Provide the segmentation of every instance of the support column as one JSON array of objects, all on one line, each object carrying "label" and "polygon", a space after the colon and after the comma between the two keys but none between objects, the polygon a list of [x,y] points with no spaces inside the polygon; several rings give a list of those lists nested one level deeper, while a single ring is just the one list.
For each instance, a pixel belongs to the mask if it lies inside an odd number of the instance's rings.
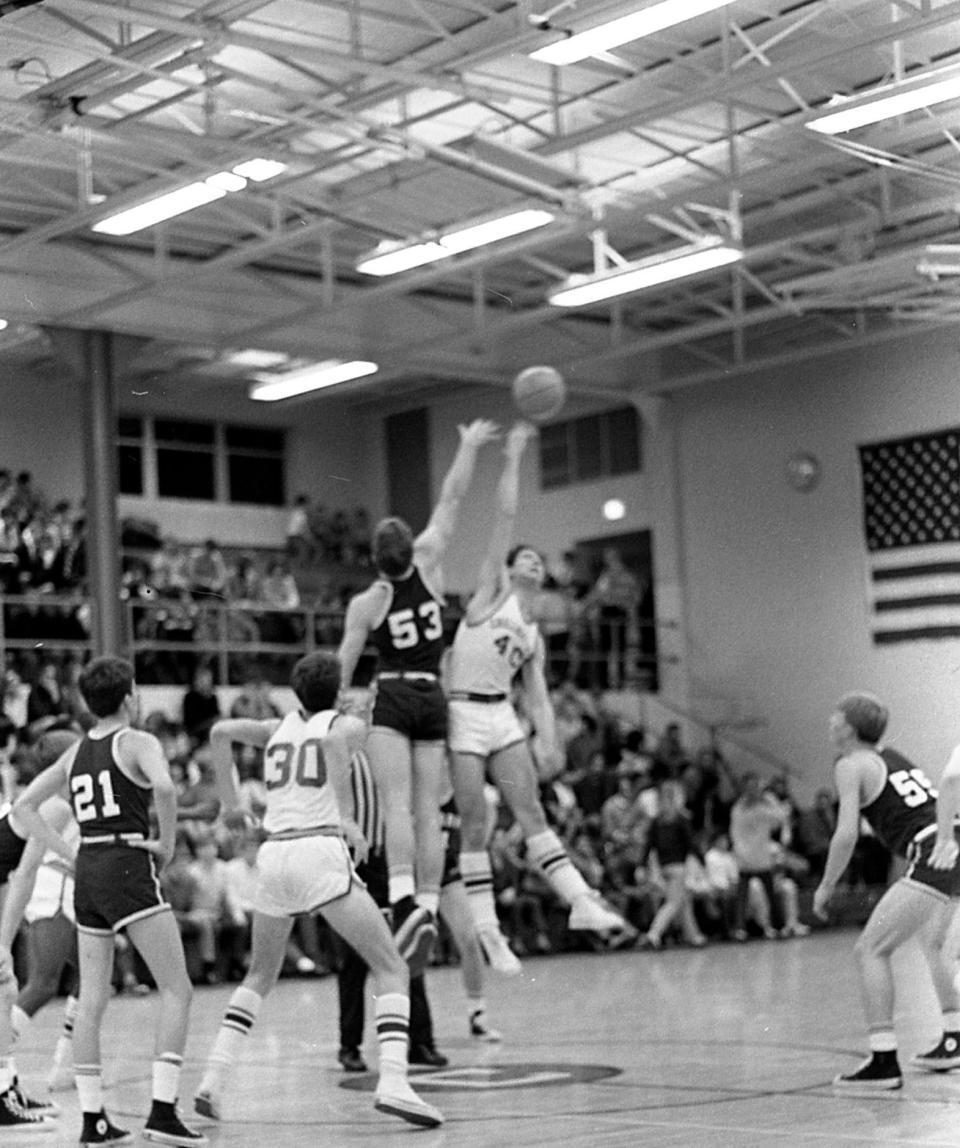
[{"label": "support column", "polygon": [[92,609],[92,636],[94,654],[123,655],[124,651],[120,587],[120,536],[117,518],[117,489],[116,417],[114,377],[115,369],[113,335],[104,331],[79,331],[82,368],[80,392],[81,396],[84,452],[85,506],[87,529],[88,583]]}]

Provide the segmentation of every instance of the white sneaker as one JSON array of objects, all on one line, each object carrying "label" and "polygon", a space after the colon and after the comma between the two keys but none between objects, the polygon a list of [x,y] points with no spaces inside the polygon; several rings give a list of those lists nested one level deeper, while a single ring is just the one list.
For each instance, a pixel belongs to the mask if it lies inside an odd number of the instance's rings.
[{"label": "white sneaker", "polygon": [[470,1018],[470,1036],[474,1039],[484,1043],[497,1043],[502,1041],[502,1034],[497,1030],[487,1025],[482,1017],[474,1016]]},{"label": "white sneaker", "polygon": [[568,928],[573,931],[607,932],[611,930],[628,930],[631,928],[622,917],[603,902],[597,894],[585,894],[576,900],[571,909],[568,921]]},{"label": "white sneaker", "polygon": [[409,1123],[424,1127],[436,1127],[443,1123],[444,1119],[438,1109],[420,1099],[405,1080],[400,1079],[387,1082],[379,1081],[375,1096],[375,1110],[397,1116]]},{"label": "white sneaker", "polygon": [[477,934],[482,950],[487,961],[494,970],[508,976],[518,976],[522,970],[522,964],[510,948],[507,939],[496,926],[488,926],[478,930]]},{"label": "white sneaker", "polygon": [[222,1117],[220,1099],[211,1089],[200,1087],[194,1098],[194,1110],[197,1115],[213,1121],[220,1121]]}]

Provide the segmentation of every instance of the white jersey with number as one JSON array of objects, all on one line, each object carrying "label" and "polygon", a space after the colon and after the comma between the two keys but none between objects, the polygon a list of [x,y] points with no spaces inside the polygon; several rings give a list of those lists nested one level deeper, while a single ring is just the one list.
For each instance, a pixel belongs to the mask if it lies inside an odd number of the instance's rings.
[{"label": "white jersey with number", "polygon": [[338,715],[336,711],[328,710],[307,717],[300,711],[291,712],[282,721],[265,748],[263,772],[266,795],[266,811],[263,822],[264,830],[272,834],[340,825],[340,815],[334,790],[328,782],[323,747],[323,739]]},{"label": "white jersey with number", "polygon": [[517,594],[511,590],[480,620],[468,624],[466,616],[461,620],[452,645],[446,683],[448,690],[488,694],[509,694],[513,678],[522,665],[532,658],[540,638],[537,622],[525,621]]}]

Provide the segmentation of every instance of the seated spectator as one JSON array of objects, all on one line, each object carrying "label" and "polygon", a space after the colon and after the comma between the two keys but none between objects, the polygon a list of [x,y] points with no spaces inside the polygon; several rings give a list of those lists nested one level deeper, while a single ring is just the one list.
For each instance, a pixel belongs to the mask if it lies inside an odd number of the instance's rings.
[{"label": "seated spectator", "polygon": [[31,736],[36,736],[58,719],[70,716],[60,684],[58,666],[53,662],[45,661],[40,666],[36,680],[30,689],[27,701],[27,723]]},{"label": "seated spectator", "polygon": [[20,531],[15,515],[7,506],[0,513],[0,593],[9,595],[18,594],[21,588],[19,563]]},{"label": "seated spectator", "polygon": [[270,685],[259,673],[247,681],[231,706],[230,718],[247,718],[260,721],[283,716],[280,710],[269,696]]},{"label": "seated spectator", "polygon": [[219,702],[215,690],[212,670],[207,665],[200,665],[195,671],[192,683],[184,695],[182,703],[182,724],[187,735],[195,745],[208,741],[211,726],[221,717]]},{"label": "seated spectator", "polygon": [[739,867],[731,848],[729,838],[726,833],[721,832],[716,834],[704,857],[704,865],[712,895],[712,902],[715,909],[718,929],[721,937],[728,938],[733,936],[738,927],[736,910],[739,882]]},{"label": "seated spectator", "polygon": [[608,769],[604,754],[601,748],[596,748],[592,754],[583,773],[571,783],[579,807],[588,821],[592,820],[599,825],[604,803],[616,792],[617,782],[615,771]]},{"label": "seated spectator", "polygon": [[266,576],[261,585],[261,601],[268,609],[292,610],[300,608],[300,596],[295,580],[284,563],[279,561],[273,561],[268,566]]},{"label": "seated spectator", "polygon": [[159,594],[164,595],[188,589],[189,585],[188,559],[183,549],[176,539],[169,535],[164,537],[160,550],[156,551],[151,560],[151,581]]},{"label": "seated spectator", "polygon": [[262,574],[256,560],[248,555],[241,555],[236,561],[233,571],[228,576],[225,592],[227,600],[233,604],[242,605],[262,602]]},{"label": "seated spectator", "polygon": [[177,820],[186,823],[184,827],[194,835],[203,835],[207,825],[215,820],[219,812],[220,804],[209,744],[198,746],[186,767],[186,785],[177,802]]},{"label": "seated spectator", "polygon": [[372,544],[372,530],[369,513],[366,508],[357,506],[352,511],[349,522],[349,532],[344,548],[343,560],[345,564],[366,567],[371,564]]},{"label": "seated spectator", "polygon": [[246,928],[247,920],[240,902],[235,896],[227,871],[227,863],[218,857],[217,842],[211,830],[198,836],[194,844],[194,859],[188,868],[194,882],[193,902],[187,919],[197,927],[203,979],[206,983],[217,983],[221,978],[219,967],[222,960],[227,969],[234,970],[240,962],[238,943],[242,941]]},{"label": "seated spectator", "polygon": [[26,729],[28,718],[28,699],[31,691],[29,685],[25,684],[17,670],[12,666],[8,666],[4,672],[2,698],[2,711],[12,725],[15,731],[19,732]]},{"label": "seated spectator", "polygon": [[771,910],[771,934],[775,935],[783,925],[781,905],[775,893],[773,881],[773,852],[771,847],[777,835],[783,832],[788,815],[781,803],[772,795],[762,791],[757,773],[751,771],[744,775],[741,795],[731,811],[730,837],[740,871],[737,910],[738,914],[737,939],[744,939],[748,904],[750,880],[755,877],[763,883]]},{"label": "seated spectator", "polygon": [[41,491],[34,486],[31,471],[23,470],[17,474],[15,484],[7,505],[14,513],[18,521],[22,524],[27,523],[45,511],[47,503],[45,498]]},{"label": "seated spectator", "polygon": [[208,539],[201,548],[194,549],[189,558],[187,568],[189,589],[194,598],[213,597],[223,600],[228,580],[228,569],[220,547],[214,540]]},{"label": "seated spectator", "polygon": [[658,782],[668,780],[679,780],[684,770],[690,761],[690,755],[682,741],[679,723],[672,722],[667,724],[653,752],[654,777]]},{"label": "seated spectator", "polygon": [[796,844],[798,851],[810,864],[810,880],[817,883],[823,872],[829,847],[837,823],[837,803],[830,789],[822,788],[817,790],[812,807],[799,813],[797,821]]},{"label": "seated spectator", "polygon": [[616,771],[618,791],[605,801],[601,809],[600,822],[603,842],[608,859],[614,864],[634,870],[642,861],[647,853],[651,819],[640,800],[646,771],[638,757],[628,757],[626,753]]},{"label": "seated spectator", "polygon": [[686,882],[688,857],[698,851],[688,818],[682,804],[683,792],[679,782],[663,782],[660,788],[660,810],[650,826],[648,854],[651,876],[662,885],[665,897],[642,942],[649,948],[659,949],[669,928],[675,924],[679,926],[685,943],[701,948],[706,942],[696,920]]},{"label": "seated spectator", "polygon": [[306,495],[300,494],[294,500],[286,527],[286,552],[291,562],[296,566],[303,566],[308,564],[314,559],[315,547],[308,516],[309,500]]}]

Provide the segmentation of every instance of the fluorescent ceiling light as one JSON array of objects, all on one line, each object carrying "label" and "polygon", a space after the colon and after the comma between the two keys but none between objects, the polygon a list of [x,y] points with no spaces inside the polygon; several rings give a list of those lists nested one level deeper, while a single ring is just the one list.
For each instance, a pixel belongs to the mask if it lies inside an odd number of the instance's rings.
[{"label": "fluorescent ceiling light", "polygon": [[110,216],[94,224],[92,230],[102,233],[119,236],[131,234],[215,201],[230,193],[242,191],[250,180],[261,182],[285,171],[285,165],[268,160],[254,159],[237,165],[232,171],[217,172],[203,180],[182,187]]},{"label": "fluorescent ceiling light", "polygon": [[554,213],[541,209],[526,209],[500,217],[467,225],[444,233],[433,239],[421,240],[408,244],[383,244],[357,264],[357,270],[363,273],[378,276],[391,275],[479,247],[547,225],[555,219]]},{"label": "fluorescent ceiling light", "polygon": [[705,244],[698,244],[591,275],[573,276],[549,296],[549,304],[561,307],[580,307],[609,298],[636,292],[668,282],[708,271],[736,262],[744,257],[741,249],[716,241]]},{"label": "fluorescent ceiling light", "polygon": [[919,274],[935,277],[960,275],[960,246],[951,244],[928,244],[923,249],[923,256],[916,269]]},{"label": "fluorescent ceiling light", "polygon": [[259,401],[277,401],[331,386],[375,373],[379,368],[377,363],[366,361],[344,361],[332,360],[314,364],[309,367],[280,376],[262,376],[262,381],[250,389],[249,398]]},{"label": "fluorescent ceiling light", "polygon": [[281,162],[260,158],[255,158],[237,165],[232,170],[236,175],[255,182],[262,182],[274,178],[282,173],[287,169],[287,165]]},{"label": "fluorescent ceiling light", "polygon": [[662,2],[582,32],[576,33],[530,53],[530,58],[557,66],[568,65],[658,32],[675,25],[725,6],[730,0],[662,0]]},{"label": "fluorescent ceiling light", "polygon": [[806,126],[812,130],[826,134],[835,135],[960,97],[960,74],[955,70],[946,76],[941,72],[929,74],[917,80],[883,86],[861,96],[836,100],[836,109],[807,122]]},{"label": "fluorescent ceiling light", "polygon": [[281,366],[289,361],[289,356],[284,352],[255,349],[245,349],[230,352],[224,356],[224,361],[234,366],[264,370]]},{"label": "fluorescent ceiling light", "polygon": [[0,331],[5,330],[9,324],[7,320],[0,318]]}]

